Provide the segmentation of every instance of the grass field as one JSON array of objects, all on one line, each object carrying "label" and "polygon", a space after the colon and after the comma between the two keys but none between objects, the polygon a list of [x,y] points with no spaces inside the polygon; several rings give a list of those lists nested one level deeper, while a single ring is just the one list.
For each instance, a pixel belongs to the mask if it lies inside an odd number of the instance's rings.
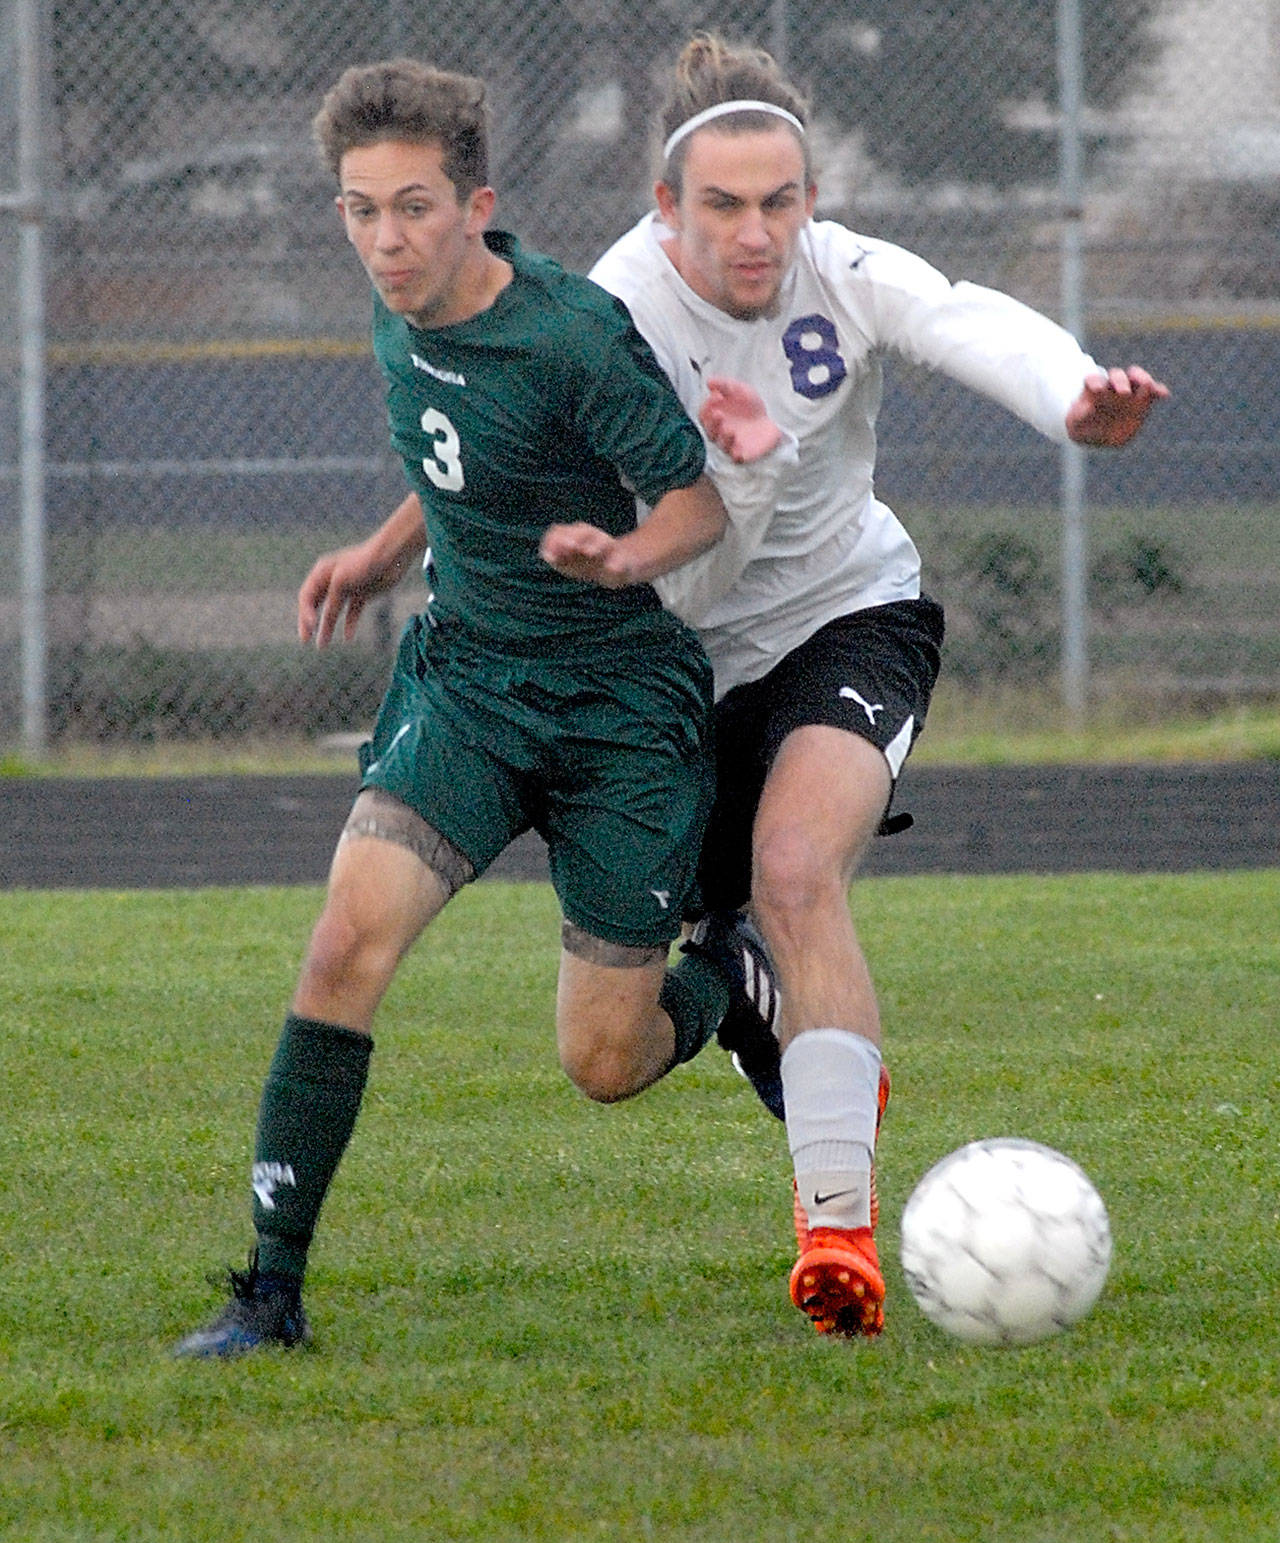
[{"label": "grass field", "polygon": [[[1126,764],[1280,759],[1280,706],[1273,701],[1224,705],[1213,711],[1178,713],[1160,704],[1094,703],[1084,721],[1072,722],[1060,703],[1042,691],[962,691],[943,679],[934,697],[926,731],[912,751],[912,765]],[[49,776],[167,776],[253,773],[287,775],[331,773],[349,776],[353,753],[350,735],[333,740],[240,737],[223,741],[209,739],[138,745],[70,743],[35,761],[16,751],[0,755],[0,777]]]},{"label": "grass field", "polygon": [[[1199,733],[1205,722],[1267,712],[1274,726],[1280,686],[1280,633],[1273,623],[1280,600],[1280,510],[1274,502],[1240,500],[1220,503],[1098,503],[1089,507],[1087,644],[1091,687],[1087,723],[1060,724],[1061,520],[1052,508],[901,504],[900,513],[921,547],[925,586],[947,606],[948,632],[940,693],[920,755],[987,759],[993,738],[1022,758],[1122,758],[1125,741],[1140,737],[1142,756],[1168,758],[1177,742],[1192,739],[1197,756],[1249,753],[1247,739]],[[313,555],[356,538],[368,513],[348,525],[240,524],[212,519],[198,528],[129,521],[57,522],[49,535],[51,736],[58,752],[83,761],[103,741],[111,752],[135,757],[166,743],[208,757],[199,736],[219,736],[218,754],[237,757],[239,737],[294,738],[294,760],[306,754],[305,739],[330,730],[357,727],[374,713],[394,639],[405,617],[422,604],[422,585],[410,579],[385,606],[370,607],[358,647],[311,659],[296,640],[296,588]],[[0,627],[17,636],[20,606],[17,559],[0,569]],[[16,663],[8,680],[0,669],[0,716],[16,734],[19,711]],[[961,733],[947,736],[943,708],[948,691],[966,720]],[[1269,754],[1280,750],[1280,734],[1272,730]]]},{"label": "grass field", "polygon": [[[281,528],[265,519],[258,527],[210,522],[200,527],[197,541],[189,527],[153,523],[106,523],[89,531],[54,529],[49,537],[48,562],[51,585],[55,592],[85,585],[106,593],[204,594],[215,584],[228,592],[279,588],[292,596],[313,554],[361,538],[368,530],[373,511],[357,510],[346,522]],[[1096,504],[1089,509],[1091,550],[1094,557],[1134,537],[1147,538],[1167,552],[1198,592],[1206,585],[1216,601],[1226,594],[1243,609],[1273,591],[1280,536],[1280,510],[1273,501],[1196,502],[1180,504]],[[1061,536],[1058,512],[1054,508],[936,505],[895,498],[893,505],[921,548],[927,565],[946,565],[951,546],[984,531],[1018,535],[1038,552],[1047,569],[1055,570]],[[16,576],[0,577],[0,595],[16,588]]]},{"label": "grass field", "polygon": [[[895,1091],[881,1141],[882,1252],[891,1289],[887,1334],[877,1343],[820,1342],[786,1300],[791,1205],[785,1139],[715,1048],[634,1103],[600,1109],[577,1095],[556,1068],[549,1022],[555,960],[555,902],[545,886],[481,885],[461,896],[406,965],[383,1011],[366,1109],[322,1222],[310,1278],[314,1349],[217,1366],[173,1362],[167,1348],[218,1303],[205,1271],[238,1260],[247,1241],[246,1168],[258,1090],[317,897],[311,889],[0,896],[4,1087],[0,1211],[7,1263],[0,1286],[0,1537],[16,1539],[696,1539],[714,1543],[871,1537],[882,1543],[1243,1543],[1280,1537],[1276,1135],[1280,1056],[1274,1026],[1280,872],[1214,876],[872,880],[852,900],[880,984]],[[914,1180],[937,1158],[970,1137],[1025,1134],[1067,1150],[1089,1170],[1110,1206],[1116,1259],[1099,1307],[1069,1336],[1024,1351],[978,1351],[947,1341],[913,1307],[898,1270],[897,1219]]]}]

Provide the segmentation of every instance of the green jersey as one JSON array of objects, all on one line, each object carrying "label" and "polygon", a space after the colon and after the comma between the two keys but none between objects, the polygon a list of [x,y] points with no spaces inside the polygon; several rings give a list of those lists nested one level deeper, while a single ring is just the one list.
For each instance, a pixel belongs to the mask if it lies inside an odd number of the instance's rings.
[{"label": "green jersey", "polygon": [[636,527],[636,495],[652,506],[665,492],[690,485],[704,469],[704,444],[665,375],[619,301],[549,259],[523,251],[514,236],[498,232],[485,236],[490,248],[513,266],[513,278],[486,311],[455,325],[420,331],[375,298],[374,349],[386,379],[391,437],[424,508],[431,551],[432,620],[457,623],[498,648],[528,649],[554,640],[557,653],[578,643],[598,648],[602,631],[661,606],[647,584],[612,591],[559,574],[539,557],[539,541],[550,524],[586,521],[618,536]]}]

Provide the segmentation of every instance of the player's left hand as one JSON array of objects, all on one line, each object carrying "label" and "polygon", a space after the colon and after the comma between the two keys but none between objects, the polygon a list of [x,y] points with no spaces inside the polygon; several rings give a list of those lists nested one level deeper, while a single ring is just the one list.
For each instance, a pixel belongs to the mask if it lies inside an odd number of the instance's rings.
[{"label": "player's left hand", "polygon": [[1116,448],[1126,445],[1138,432],[1155,402],[1170,397],[1170,389],[1139,366],[1131,366],[1126,369],[1115,368],[1090,374],[1085,380],[1082,392],[1068,410],[1066,421],[1067,432],[1072,441],[1086,446]]},{"label": "player's left hand", "polygon": [[764,401],[756,390],[743,382],[721,377],[712,377],[707,380],[708,394],[699,411],[699,420],[711,441],[738,463],[752,462],[770,453],[783,439],[782,431],[769,417]]},{"label": "player's left hand", "polygon": [[544,561],[566,576],[598,584],[607,588],[618,588],[634,582],[632,566],[619,539],[583,521],[567,525],[551,525],[545,532],[540,543],[540,554]]}]

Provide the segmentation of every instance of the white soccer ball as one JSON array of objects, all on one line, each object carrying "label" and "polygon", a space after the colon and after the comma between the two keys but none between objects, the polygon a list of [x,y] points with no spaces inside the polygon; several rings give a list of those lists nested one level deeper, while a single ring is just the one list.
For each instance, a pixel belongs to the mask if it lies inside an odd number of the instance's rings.
[{"label": "white soccer ball", "polygon": [[1008,1138],[974,1141],[942,1159],[925,1174],[908,1200],[901,1221],[901,1262],[911,1293],[927,1318],[962,1341],[984,1345],[1024,1345],[1043,1340],[1079,1321],[1094,1305],[1106,1279],[1111,1257],[1111,1232],[1104,1203],[1082,1168],[1061,1153],[1036,1142]]}]

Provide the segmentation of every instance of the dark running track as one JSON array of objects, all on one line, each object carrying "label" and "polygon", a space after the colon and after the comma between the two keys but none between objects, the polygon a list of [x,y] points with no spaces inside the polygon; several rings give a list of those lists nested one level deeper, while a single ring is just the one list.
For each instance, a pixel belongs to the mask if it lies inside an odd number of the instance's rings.
[{"label": "dark running track", "polygon": [[[1280,763],[1260,762],[1124,767],[964,768],[908,767],[895,806],[915,814],[913,829],[875,843],[864,874],[1071,872],[1087,871],[1162,872],[1280,866]],[[0,782],[0,888],[129,888],[321,883],[356,786],[342,774],[290,777],[230,776],[159,779],[13,779]],[[492,877],[538,879],[546,876],[543,848],[535,836],[516,841],[489,872]]]}]

